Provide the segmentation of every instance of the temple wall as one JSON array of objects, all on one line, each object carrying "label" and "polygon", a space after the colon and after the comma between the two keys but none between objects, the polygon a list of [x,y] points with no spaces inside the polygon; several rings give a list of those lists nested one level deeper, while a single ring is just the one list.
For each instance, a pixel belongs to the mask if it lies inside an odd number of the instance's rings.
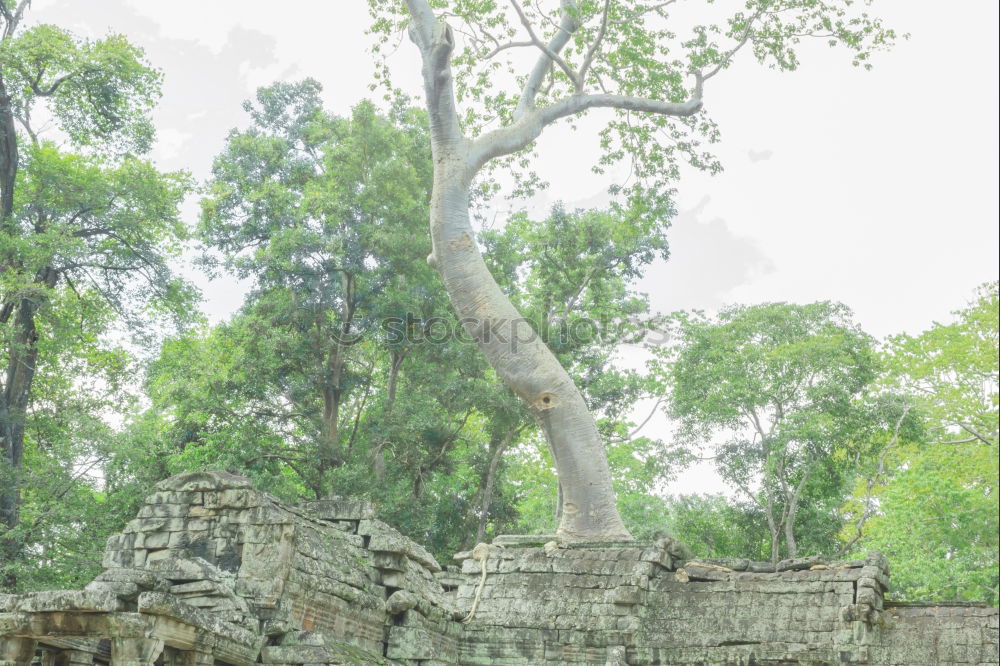
[{"label": "temple wall", "polygon": [[186,474],[163,481],[122,533],[109,539],[102,574],[83,590],[0,596],[0,666],[126,666],[393,664],[412,666],[584,664],[598,666],[677,664],[695,665],[862,664],[884,665],[997,664],[998,610],[974,605],[886,604],[890,565],[876,552],[863,561],[825,562],[813,557],[771,564],[741,560],[694,560],[670,539],[647,543],[562,544],[533,537],[503,537],[456,556],[458,564],[443,568],[424,548],[377,519],[370,505],[356,500],[327,500],[289,507],[250,486],[249,480],[221,472]]}]

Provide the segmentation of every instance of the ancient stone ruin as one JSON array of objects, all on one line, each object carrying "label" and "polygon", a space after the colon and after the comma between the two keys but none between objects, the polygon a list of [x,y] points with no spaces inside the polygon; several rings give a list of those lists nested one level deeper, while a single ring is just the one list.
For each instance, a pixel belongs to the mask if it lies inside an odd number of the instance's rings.
[{"label": "ancient stone ruin", "polygon": [[162,482],[124,532],[109,539],[102,573],[83,590],[0,596],[0,666],[152,666],[387,664],[431,666],[460,665],[848,664],[997,664],[998,617],[996,609],[973,605],[887,604],[888,566],[882,555],[873,552],[865,561],[831,562],[803,559],[772,565],[741,560],[690,560],[672,540],[576,545],[511,537],[457,556],[462,566],[442,567],[426,550],[376,518],[371,506],[361,501],[329,500],[289,506],[253,488],[246,478],[215,472],[185,474]]}]

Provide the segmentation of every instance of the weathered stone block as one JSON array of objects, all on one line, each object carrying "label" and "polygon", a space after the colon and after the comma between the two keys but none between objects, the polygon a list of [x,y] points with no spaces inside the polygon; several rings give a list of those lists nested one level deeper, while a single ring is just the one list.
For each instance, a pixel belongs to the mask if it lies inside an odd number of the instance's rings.
[{"label": "weathered stone block", "polygon": [[228,490],[208,491],[204,492],[204,505],[206,509],[235,508],[252,508],[263,504],[263,499],[260,493],[249,489],[226,489]]},{"label": "weathered stone block", "polygon": [[331,658],[330,652],[325,647],[306,645],[296,646],[277,646],[265,647],[261,649],[261,657],[264,664],[291,664],[324,663],[329,662]]},{"label": "weathered stone block", "polygon": [[433,572],[441,571],[442,569],[433,556],[425,549],[387,525],[375,520],[359,520],[358,535],[368,537],[367,547],[373,551],[393,552],[405,555]]},{"label": "weathered stone block", "polygon": [[645,591],[641,588],[637,586],[621,586],[614,589],[612,595],[612,602],[617,605],[629,606],[642,604],[645,600]]},{"label": "weathered stone block", "polygon": [[417,606],[418,600],[412,593],[404,590],[397,590],[389,596],[385,603],[386,612],[390,615],[394,616],[412,609]]},{"label": "weathered stone block", "polygon": [[122,609],[122,605],[114,593],[106,590],[94,591],[77,591],[58,590],[35,592],[17,596],[10,610],[14,612],[32,613],[61,611],[66,612],[72,611],[85,612],[111,612]]},{"label": "weathered stone block", "polygon": [[333,498],[308,502],[298,505],[310,515],[316,518],[327,521],[358,521],[364,519],[376,519],[376,513],[371,503],[363,500],[346,498]]},{"label": "weathered stone block", "polygon": [[177,475],[156,483],[156,489],[164,491],[177,491],[184,492],[188,491],[219,490],[234,488],[252,488],[252,482],[248,478],[223,471],[208,471],[204,472],[194,472]]}]

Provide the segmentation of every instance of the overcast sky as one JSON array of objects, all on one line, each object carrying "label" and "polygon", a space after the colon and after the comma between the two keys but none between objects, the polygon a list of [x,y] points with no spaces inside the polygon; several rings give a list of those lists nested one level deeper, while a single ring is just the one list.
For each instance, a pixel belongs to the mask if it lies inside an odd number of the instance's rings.
[{"label": "overcast sky", "polygon": [[[850,67],[847,55],[819,44],[802,50],[802,69],[789,75],[766,70],[745,59],[706,86],[706,107],[722,128],[723,140],[717,149],[727,171],[715,178],[692,172],[679,186],[679,214],[671,234],[672,259],[651,269],[643,285],[659,311],[689,308],[715,309],[727,303],[840,301],[853,308],[862,327],[878,337],[901,331],[917,333],[970,300],[975,286],[998,276],[998,140],[997,3],[978,0],[940,2],[893,0],[873,3],[873,11],[911,38],[889,53],[878,54],[872,73]],[[367,95],[371,72],[365,0],[172,0],[34,0],[28,22],[53,22],[91,38],[118,31],[146,50],[149,60],[165,73],[164,96],[156,113],[159,141],[153,156],[163,169],[188,169],[203,179],[229,128],[246,124],[240,104],[261,84],[310,76],[322,82],[329,109],[342,114]],[[574,205],[601,205],[607,184],[588,170],[596,154],[596,139],[559,128],[541,138],[539,169],[552,185],[538,206],[560,199]],[[241,304],[230,283],[202,284],[212,319],[225,317]],[[393,61],[400,85],[418,86],[415,48],[406,41]],[[194,203],[186,208],[193,221]]]}]

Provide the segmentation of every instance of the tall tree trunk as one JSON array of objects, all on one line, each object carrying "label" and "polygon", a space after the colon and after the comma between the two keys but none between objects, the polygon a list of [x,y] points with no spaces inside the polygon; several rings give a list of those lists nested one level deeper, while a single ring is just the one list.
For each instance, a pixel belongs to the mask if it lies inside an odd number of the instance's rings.
[{"label": "tall tree trunk", "polygon": [[344,392],[343,384],[346,367],[346,351],[349,344],[355,308],[354,301],[354,276],[346,270],[341,272],[341,279],[344,303],[342,307],[340,327],[333,336],[333,349],[328,352],[326,362],[326,381],[323,387],[324,408],[320,447],[320,484],[325,483],[325,472],[337,466],[342,462],[340,449],[339,424],[340,410]]},{"label": "tall tree trunk", "polygon": [[766,501],[764,505],[766,518],[768,525],[771,538],[770,553],[772,565],[776,565],[779,560],[781,530],[775,519],[774,512],[774,504],[771,492],[765,486],[764,490]]},{"label": "tall tree trunk", "polygon": [[531,409],[551,446],[563,494],[562,511],[558,532],[563,537],[581,539],[630,538],[617,512],[605,451],[596,426],[582,396],[561,364],[504,295],[488,270],[478,249],[469,220],[469,187],[474,171],[461,144],[455,145],[434,131],[433,138],[435,173],[431,207],[432,263],[441,275],[446,291],[466,330],[476,341],[497,373]]},{"label": "tall tree trunk", "polygon": [[[393,410],[397,392],[399,375],[402,364],[408,354],[408,351],[399,351],[395,349],[390,349],[390,365],[386,390],[387,394],[386,403],[383,415],[383,422],[388,422]],[[376,482],[380,483],[384,482],[385,474],[385,452],[386,436],[381,436],[376,444],[373,459],[373,466]]]},{"label": "tall tree trunk", "polygon": [[[324,406],[320,439],[320,466],[324,471],[336,465],[339,437],[339,420],[341,391],[339,390],[340,372],[334,371],[331,375],[330,383],[323,387]],[[332,368],[343,368],[335,353],[331,353],[328,366]]]},{"label": "tall tree trunk", "polygon": [[11,99],[6,87],[2,72],[0,70],[0,222],[4,231],[8,229],[9,219],[13,209],[13,200],[18,168],[18,154],[17,139],[14,115],[11,106]]},{"label": "tall tree trunk", "polygon": [[[11,532],[20,523],[20,478],[23,456],[24,434],[24,413],[34,372],[35,336],[33,312],[27,319],[28,326],[25,330],[25,307],[30,304],[23,300],[18,304],[15,297],[2,295],[11,299],[0,303],[4,325],[15,312],[15,329],[8,352],[8,364],[0,397],[0,525],[4,529],[0,539],[0,561],[12,564],[20,554],[20,547]],[[19,161],[16,130],[10,96],[0,69],[0,235],[12,236],[18,233],[12,219],[14,195]],[[17,580],[13,571],[2,571],[0,575],[0,591],[14,592]],[[17,22],[11,14],[5,10],[4,42],[15,31]],[[14,256],[0,256],[0,272],[4,273],[14,268]]]},{"label": "tall tree trunk", "polygon": [[[450,27],[435,18],[426,0],[406,0],[413,20],[409,34],[421,51],[424,86],[430,120],[434,177],[430,215],[432,253],[428,260],[442,278],[446,292],[465,329],[477,343],[500,378],[530,407],[552,448],[562,491],[562,514],[557,532],[562,538],[588,540],[631,538],[617,511],[605,450],[595,423],[582,396],[560,363],[501,291],[482,259],[469,219],[470,186],[477,173],[492,157],[517,151],[539,135],[546,121],[536,113],[512,132],[501,131],[499,136],[471,141],[462,134],[455,102],[450,60],[455,38]],[[565,109],[575,108],[581,100],[574,100]]]},{"label": "tall tree trunk", "polygon": [[812,458],[810,457],[802,477],[787,500],[788,510],[785,527],[785,539],[789,558],[793,558],[797,557],[797,545],[794,530],[801,494],[807,482],[811,472],[812,466]]},{"label": "tall tree trunk", "polygon": [[[3,390],[0,394],[0,450],[2,457],[0,473],[0,523],[5,531],[0,537],[0,553],[5,563],[13,563],[20,555],[21,545],[11,533],[20,523],[21,484],[20,477],[22,472],[25,436],[25,419],[37,362],[38,340],[35,319],[40,303],[40,296],[36,294],[29,298],[21,298],[16,308],[13,324],[14,330],[8,351],[8,362],[4,378]],[[8,570],[0,579],[0,589],[14,590],[16,586],[16,575]],[[43,274],[43,286],[50,289],[54,284],[56,272],[47,269]]]}]

